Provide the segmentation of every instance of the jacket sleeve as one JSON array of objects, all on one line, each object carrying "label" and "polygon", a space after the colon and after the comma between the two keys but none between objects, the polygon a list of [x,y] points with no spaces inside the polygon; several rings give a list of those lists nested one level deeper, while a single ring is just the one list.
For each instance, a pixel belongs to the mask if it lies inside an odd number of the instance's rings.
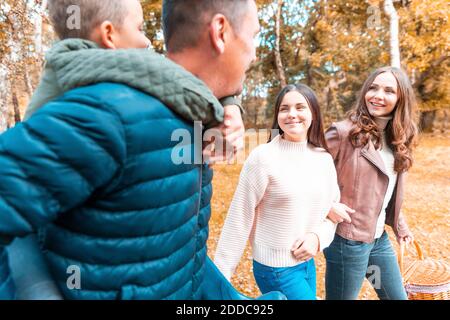
[{"label": "jacket sleeve", "polygon": [[26,122],[17,125],[0,136],[0,243],[8,244],[16,237],[21,237],[33,232],[38,228],[57,218],[57,214],[65,212],[81,204],[91,196],[95,190],[107,184],[117,172],[125,156],[125,141],[121,120],[101,102],[88,96],[79,96],[72,94],[47,105]]},{"label": "jacket sleeve", "polygon": [[239,99],[235,96],[229,96],[219,100],[219,101],[223,107],[227,106],[228,105],[234,105],[238,106],[241,112],[241,116],[245,115],[246,114],[245,110],[242,105],[241,100]]},{"label": "jacket sleeve", "polygon": [[[386,209],[386,224],[390,226],[393,230],[396,237],[401,237],[405,236],[410,233],[410,230],[401,209],[399,210],[399,214],[396,222],[395,220],[396,202],[396,197],[392,197]],[[403,173],[398,178],[403,180],[403,187],[406,183],[407,173]],[[398,181],[394,193],[400,192],[402,194],[399,196],[403,197],[403,189],[398,191]]]},{"label": "jacket sleeve", "polygon": [[332,157],[335,162],[336,163],[338,159],[341,142],[341,140],[338,129],[337,128],[335,123],[333,123],[330,128],[326,131],[325,136],[329,151],[332,156]]},{"label": "jacket sleeve", "polygon": [[120,119],[100,102],[86,96],[82,97],[72,96],[50,103],[40,110],[28,121],[17,125],[0,136],[0,297],[12,298],[14,294],[12,280],[5,248],[15,237],[21,237],[33,232],[55,219],[60,214],[80,205],[90,197],[94,191],[108,183],[116,173],[125,156],[125,142],[123,129]]},{"label": "jacket sleeve", "polygon": [[[329,246],[332,242],[334,238],[337,226],[338,225],[334,223],[329,219],[327,217],[329,209],[324,212],[324,216],[319,225],[312,230],[317,236],[319,240],[319,251],[322,251]],[[329,167],[330,175],[330,190],[331,194],[330,203],[330,208],[332,203],[338,203],[340,200],[340,191],[337,180],[337,174],[332,160],[330,157]]]}]

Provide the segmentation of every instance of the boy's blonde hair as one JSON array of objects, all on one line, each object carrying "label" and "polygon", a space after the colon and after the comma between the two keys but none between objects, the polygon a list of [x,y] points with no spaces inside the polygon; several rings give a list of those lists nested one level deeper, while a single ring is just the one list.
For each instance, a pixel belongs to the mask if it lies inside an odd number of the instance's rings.
[{"label": "boy's blonde hair", "polygon": [[[50,19],[56,33],[61,40],[69,38],[76,38],[89,39],[94,28],[106,21],[113,23],[115,27],[120,29],[127,14],[124,1],[130,0],[49,0],[48,6]],[[74,23],[74,19],[79,19],[78,23]],[[79,13],[79,17],[73,16]]]}]

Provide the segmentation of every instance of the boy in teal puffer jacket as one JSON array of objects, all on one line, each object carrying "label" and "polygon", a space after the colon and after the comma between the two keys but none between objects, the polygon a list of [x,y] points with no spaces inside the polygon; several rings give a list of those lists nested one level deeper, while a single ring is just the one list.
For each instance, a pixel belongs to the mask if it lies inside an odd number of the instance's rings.
[{"label": "boy in teal puffer jacket", "polygon": [[[87,41],[78,41],[74,40],[61,43],[55,47],[50,54],[42,82],[35,95],[27,112],[27,118],[37,109],[50,100],[73,88],[100,82],[109,81],[124,83],[154,96],[158,94],[158,89],[151,86],[150,76],[159,73],[162,81],[169,81],[171,74],[163,71],[173,70],[169,67],[165,68],[168,60],[154,54],[148,53],[149,59],[140,50],[132,50],[128,53],[120,52],[115,53],[98,49],[94,43]],[[170,97],[163,95],[159,96],[163,103],[185,119],[191,121],[203,121],[206,126],[212,126],[219,123],[223,118],[223,109],[212,96],[207,98],[206,102],[198,104],[193,103],[188,105],[179,102],[180,98],[174,94]],[[117,48],[131,46],[140,47],[147,46],[148,42],[145,38],[137,36],[133,38],[128,32],[128,37],[120,37],[120,34],[99,37],[104,47]],[[140,6],[137,1],[126,2],[128,9],[128,14],[125,26],[131,26],[140,25],[139,21],[130,21],[136,17],[142,16],[139,12]],[[182,90],[189,90],[191,85],[197,89],[201,88],[202,83],[193,78],[188,85],[180,86]],[[104,28],[115,31],[114,26],[101,24],[100,29]],[[137,69],[128,69],[129,63],[136,63]],[[126,28],[119,28],[117,32],[127,33]],[[151,70],[151,66],[160,66],[159,70]],[[106,61],[115,61],[115,63],[107,65]],[[186,72],[180,68],[176,72],[181,73]],[[137,72],[144,69],[151,73]],[[129,40],[128,43],[124,42],[119,40]],[[96,73],[88,73],[94,69]],[[133,16],[132,12],[139,14]],[[94,49],[91,53],[89,49]],[[232,113],[236,117],[236,112]]]}]

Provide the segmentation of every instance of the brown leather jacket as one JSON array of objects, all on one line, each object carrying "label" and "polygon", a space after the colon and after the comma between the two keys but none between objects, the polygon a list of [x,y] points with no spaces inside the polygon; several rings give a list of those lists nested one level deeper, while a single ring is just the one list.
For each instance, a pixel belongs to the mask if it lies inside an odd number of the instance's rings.
[{"label": "brown leather jacket", "polygon": [[[341,195],[341,202],[354,209],[356,213],[350,214],[352,223],[341,222],[337,228],[337,234],[347,239],[369,243],[374,240],[377,221],[388,185],[388,179],[382,159],[371,141],[365,146],[358,148],[353,147],[348,137],[350,131],[354,124],[349,120],[333,123],[325,134],[329,149],[335,163]],[[408,227],[400,211],[402,205],[405,173],[398,173],[397,182],[391,199],[386,210],[386,224],[392,227],[397,236],[405,236],[408,231]]]}]

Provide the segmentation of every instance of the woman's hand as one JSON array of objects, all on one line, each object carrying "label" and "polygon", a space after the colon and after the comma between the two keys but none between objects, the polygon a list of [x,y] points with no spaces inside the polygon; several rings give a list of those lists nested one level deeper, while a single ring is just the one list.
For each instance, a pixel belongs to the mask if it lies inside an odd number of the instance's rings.
[{"label": "woman's hand", "polygon": [[412,233],[408,230],[406,235],[401,237],[396,237],[399,244],[401,244],[402,240],[407,245],[413,242],[414,241],[414,237]]},{"label": "woman's hand", "polygon": [[314,257],[318,253],[319,249],[319,240],[318,236],[314,233],[306,233],[305,235],[297,239],[291,249],[292,253],[297,260],[303,261],[307,261]]},{"label": "woman's hand", "polygon": [[334,203],[328,214],[327,218],[333,222],[334,223],[340,223],[344,221],[348,223],[352,222],[351,221],[351,217],[350,219],[349,213],[354,213],[355,211],[344,204],[342,203]]}]

